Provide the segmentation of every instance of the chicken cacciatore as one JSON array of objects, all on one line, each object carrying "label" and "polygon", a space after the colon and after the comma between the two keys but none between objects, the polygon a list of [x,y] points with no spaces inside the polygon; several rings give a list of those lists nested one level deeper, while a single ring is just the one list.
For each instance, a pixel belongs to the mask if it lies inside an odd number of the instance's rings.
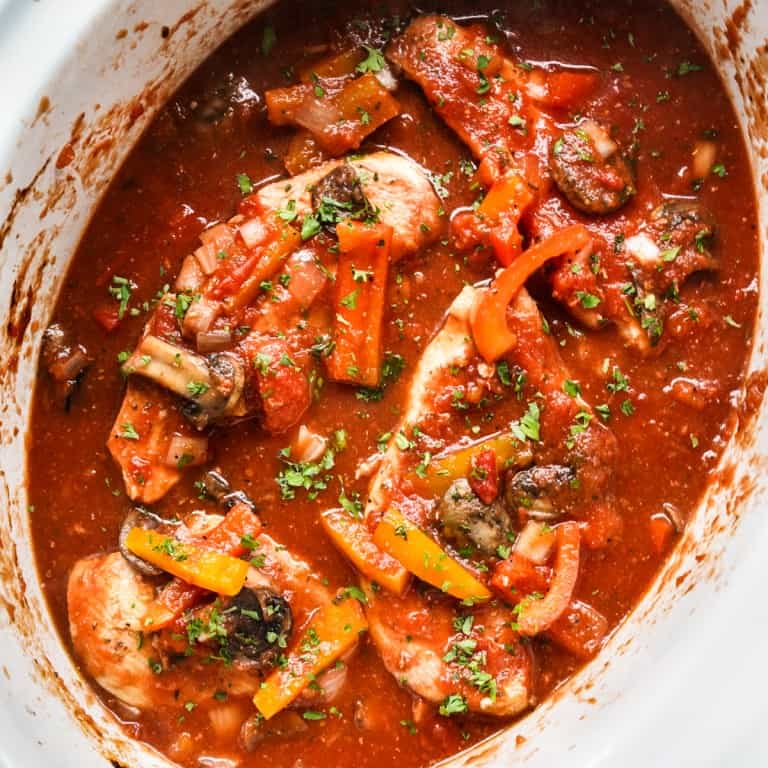
[{"label": "chicken cacciatore", "polygon": [[757,234],[752,181],[737,119],[712,65],[686,25],[661,2],[567,3],[544,1],[495,9],[453,2],[443,6],[309,3],[296,26],[295,10],[280,4],[248,25],[207,60],[156,117],[118,174],[84,235],[43,340],[29,451],[30,516],[42,581],[58,626],[78,666],[128,732],[184,766],[393,766],[417,768],[454,754],[523,716],[602,649],[669,555],[712,477],[734,425],[733,413],[750,349],[757,298]]}]

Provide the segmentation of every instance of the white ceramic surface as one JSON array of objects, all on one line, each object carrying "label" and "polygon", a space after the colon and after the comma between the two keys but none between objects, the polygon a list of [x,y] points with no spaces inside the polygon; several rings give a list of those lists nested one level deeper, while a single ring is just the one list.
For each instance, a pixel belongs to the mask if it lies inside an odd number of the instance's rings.
[{"label": "white ceramic surface", "polygon": [[[0,0],[0,94],[0,222],[0,337],[0,768],[88,768],[113,764],[145,767],[169,765],[164,759],[125,738],[80,679],[54,633],[37,581],[28,538],[24,484],[24,443],[38,345],[57,287],[96,200],[154,111],[204,56],[267,3],[244,0],[133,0]],[[729,445],[723,460],[734,476],[724,487],[715,485],[655,586],[594,662],[530,716],[455,764],[573,768],[673,766],[768,766],[768,728],[763,724],[768,673],[761,651],[768,632],[768,604],[763,591],[768,578],[768,476],[761,476],[768,447],[768,420],[747,424]],[[761,203],[761,237],[765,245],[768,216],[768,152],[765,97],[760,84],[768,71],[768,1],[711,3],[676,0],[720,65],[747,134]],[[767,259],[763,260],[759,324],[751,368],[762,368],[765,359]],[[71,140],[76,160],[58,169],[56,161],[63,146]]]}]

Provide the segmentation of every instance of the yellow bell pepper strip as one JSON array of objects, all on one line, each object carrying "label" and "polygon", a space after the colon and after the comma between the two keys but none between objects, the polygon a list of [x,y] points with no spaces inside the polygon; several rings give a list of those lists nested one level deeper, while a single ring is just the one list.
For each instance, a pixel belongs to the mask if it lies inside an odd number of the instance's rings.
[{"label": "yellow bell pepper strip", "polygon": [[512,466],[525,466],[533,460],[530,449],[510,434],[506,433],[485,438],[462,448],[451,450],[433,457],[426,466],[422,465],[409,473],[408,479],[416,490],[421,493],[427,493],[432,497],[442,496],[456,479],[470,476],[473,458],[485,451],[491,450],[496,454],[498,471]]},{"label": "yellow bell pepper strip", "polygon": [[286,707],[322,672],[351,648],[368,626],[359,604],[351,597],[338,602],[334,601],[320,608],[314,616],[298,642],[287,654],[285,663],[271,673],[259,688],[253,699],[255,706],[265,719],[269,719]]},{"label": "yellow bell pepper strip", "polygon": [[582,225],[575,224],[565,228],[526,250],[501,272],[495,278],[488,289],[482,292],[472,311],[470,319],[473,339],[480,354],[490,364],[516,345],[517,337],[508,327],[506,314],[509,304],[531,275],[547,261],[566,253],[578,251],[589,243],[591,238],[589,231]]},{"label": "yellow bell pepper strip", "polygon": [[371,534],[363,522],[354,518],[342,509],[330,509],[321,514],[321,522],[326,533],[340,552],[348,558],[356,570],[388,591],[400,595],[405,591],[410,579],[410,574],[398,561],[378,548],[373,541]]},{"label": "yellow bell pepper strip", "polygon": [[246,561],[218,552],[197,547],[160,533],[134,526],[128,534],[126,541],[126,547],[137,556],[175,576],[191,584],[221,595],[236,596],[243,587],[249,565]]},{"label": "yellow bell pepper strip", "polygon": [[468,570],[444,551],[433,539],[411,522],[394,510],[389,510],[384,515],[374,533],[373,540],[377,546],[401,562],[409,571],[422,580],[461,600],[474,601],[485,601],[491,597],[490,591]]}]

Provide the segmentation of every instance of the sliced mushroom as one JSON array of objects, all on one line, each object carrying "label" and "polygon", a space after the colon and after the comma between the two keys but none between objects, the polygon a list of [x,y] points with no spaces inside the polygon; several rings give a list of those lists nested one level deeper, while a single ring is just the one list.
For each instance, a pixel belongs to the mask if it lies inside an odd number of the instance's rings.
[{"label": "sliced mushroom", "polygon": [[257,506],[253,501],[244,491],[238,490],[233,491],[229,482],[218,470],[210,470],[204,474],[202,482],[207,495],[216,501],[221,507],[227,511],[232,508],[235,504],[240,503],[245,504],[255,511]]},{"label": "sliced mushroom", "polygon": [[570,488],[575,476],[574,470],[568,466],[558,465],[535,466],[516,473],[508,473],[505,490],[505,498],[508,508],[515,510],[524,507],[529,518],[543,522],[550,522],[557,519],[562,513],[557,504],[557,496]]},{"label": "sliced mushroom", "polygon": [[258,745],[269,737],[288,738],[301,734],[308,730],[309,725],[298,712],[291,710],[284,710],[267,721],[259,714],[252,716],[243,722],[240,732],[240,743],[244,750],[250,752],[254,751]]},{"label": "sliced mushroom", "polygon": [[477,547],[482,552],[489,555],[494,554],[499,546],[509,542],[509,535],[513,530],[511,520],[502,503],[497,501],[490,505],[485,504],[475,495],[465,477],[453,482],[445,493],[438,506],[438,515],[442,522],[444,535],[460,545],[470,543]]},{"label": "sliced mushroom", "polygon": [[174,524],[143,507],[135,507],[128,512],[121,526],[118,541],[120,552],[127,562],[137,571],[143,575],[153,577],[161,576],[165,572],[134,554],[126,546],[126,540],[129,533],[135,526],[149,530],[157,530]]},{"label": "sliced mushroom", "polygon": [[338,219],[351,218],[358,218],[364,215],[370,208],[368,201],[364,194],[360,178],[354,168],[347,162],[335,168],[316,183],[311,192],[312,209],[318,214],[321,222],[333,226]]},{"label": "sliced mushroom", "polygon": [[143,338],[122,369],[128,373],[141,375],[154,381],[161,386],[188,400],[190,404],[186,413],[200,430],[213,422],[236,411],[243,395],[245,376],[242,360],[230,353],[218,353],[206,357],[169,343],[156,336],[148,335]]},{"label": "sliced mushroom", "polygon": [[288,602],[281,596],[267,588],[243,588],[222,613],[222,619],[226,635],[222,641],[235,664],[250,671],[260,671],[273,666],[292,629],[292,613]]},{"label": "sliced mushroom", "polygon": [[566,131],[553,143],[550,155],[550,170],[559,189],[574,207],[586,213],[600,215],[611,213],[621,207],[635,192],[634,174],[632,168],[606,130],[592,121],[584,121],[574,129]]},{"label": "sliced mushroom", "polygon": [[69,410],[73,394],[82,380],[91,361],[86,349],[83,345],[74,343],[69,340],[68,334],[60,324],[56,323],[48,327],[43,335],[42,348],[41,353],[43,362],[54,382],[56,400],[65,410]]}]

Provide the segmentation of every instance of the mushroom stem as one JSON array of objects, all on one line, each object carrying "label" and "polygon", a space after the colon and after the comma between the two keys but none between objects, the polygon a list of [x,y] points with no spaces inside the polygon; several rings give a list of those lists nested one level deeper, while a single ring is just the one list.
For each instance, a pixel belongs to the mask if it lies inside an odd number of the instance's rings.
[{"label": "mushroom stem", "polygon": [[150,379],[159,385],[194,403],[205,416],[205,421],[209,422],[233,410],[242,396],[244,375],[240,361],[231,355],[218,355],[208,358],[169,343],[153,335],[144,337],[123,367],[124,373],[137,374]]}]

